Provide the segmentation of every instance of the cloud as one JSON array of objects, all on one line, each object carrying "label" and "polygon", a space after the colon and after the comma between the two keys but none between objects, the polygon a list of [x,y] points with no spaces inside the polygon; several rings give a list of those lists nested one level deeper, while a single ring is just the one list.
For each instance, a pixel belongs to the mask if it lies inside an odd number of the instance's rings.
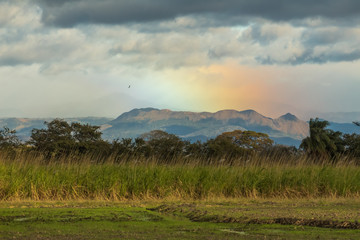
[{"label": "cloud", "polygon": [[0,40],[0,65],[30,65],[36,63],[49,63],[65,60],[71,62],[74,58],[79,59],[81,55],[86,54],[79,49],[84,40],[84,36],[75,29],[61,29],[63,30],[51,31],[46,33],[44,32],[32,34],[28,34],[20,35],[16,41],[8,42],[1,44]]},{"label": "cloud", "polygon": [[34,29],[40,27],[41,12],[40,8],[31,4],[26,0],[21,1],[19,0],[14,0],[10,2],[0,0],[0,27],[10,27],[14,28],[26,26],[29,30]]},{"label": "cloud", "polygon": [[259,64],[292,64],[294,65],[308,63],[323,63],[330,62],[353,61],[360,59],[360,49],[359,45],[360,39],[360,30],[355,26],[342,27],[338,26],[318,25],[311,27],[295,26],[289,23],[260,22],[252,25],[242,32],[239,38],[239,43],[248,45],[245,49],[249,49],[249,54],[254,53],[253,56]]},{"label": "cloud", "polygon": [[[86,72],[106,71],[115,67],[147,68],[156,69],[198,67],[219,64],[228,60],[234,60],[242,64],[255,65],[265,64],[294,65],[309,63],[318,63],[352,61],[360,60],[360,37],[359,24],[349,20],[357,10],[357,2],[343,1],[341,6],[337,1],[287,1],[282,5],[277,1],[232,1],[221,1],[209,0],[207,5],[199,1],[168,1],[163,0],[145,1],[140,0],[124,1],[65,0],[59,1],[36,0],[38,6],[29,0],[0,1],[0,66],[8,66],[40,64],[42,72],[55,74],[62,71],[81,71]],[[335,25],[335,20],[321,17],[325,16],[346,17],[340,14],[348,9],[347,25]],[[286,13],[295,16],[289,21],[276,21],[280,19],[286,19]],[[333,13],[330,6],[334,6],[339,9]],[[305,8],[305,2],[309,13],[301,13]],[[320,9],[319,3],[328,5]],[[62,28],[57,26],[74,26],[71,28]],[[110,23],[108,24],[89,24],[91,23]],[[292,19],[306,17],[296,21]]]},{"label": "cloud", "polygon": [[121,24],[135,22],[145,22],[160,21],[174,19],[180,16],[197,15],[212,15],[216,20],[229,19],[228,24],[233,24],[230,20],[239,16],[243,16],[255,18],[262,18],[275,21],[287,21],[297,19],[302,19],[312,17],[337,18],[352,18],[360,15],[360,2],[356,0],[345,0],[341,1],[335,0],[304,0],[300,1],[296,0],[275,0],[271,1],[265,0],[227,0],[223,1],[213,0],[181,0],[130,0],[126,1],[110,0],[96,1],[98,0],[63,0],[59,1],[49,0],[34,0],[43,8],[43,22],[49,25],[53,25],[63,27],[71,27],[78,24],[98,23],[101,24]]},{"label": "cloud", "polygon": [[0,108],[0,114],[10,113],[16,115],[11,109],[16,109],[26,115],[55,115],[58,111],[60,115],[115,114],[133,107],[150,106],[200,111],[207,110],[257,108],[264,112],[289,111],[294,108],[281,105],[285,103],[303,109],[342,109],[347,106],[356,110],[359,97],[360,31],[359,1],[339,1],[251,0],[215,1],[183,0],[137,0],[125,1],[105,0],[101,1],[89,0],[0,0],[0,102],[7,102],[10,107]]}]

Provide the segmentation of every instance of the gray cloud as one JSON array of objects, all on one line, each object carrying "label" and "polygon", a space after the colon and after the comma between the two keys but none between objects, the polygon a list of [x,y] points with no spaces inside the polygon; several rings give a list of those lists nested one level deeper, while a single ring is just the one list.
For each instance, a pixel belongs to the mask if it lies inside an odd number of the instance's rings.
[{"label": "gray cloud", "polygon": [[[213,0],[154,0],[150,1],[146,0],[130,0],[126,1],[110,0],[99,1],[95,0],[33,0],[38,2],[43,10],[43,22],[50,25],[65,27],[69,27],[82,23],[121,24],[135,22],[147,22],[173,19],[180,16],[212,14],[215,19],[232,19],[239,16],[255,17],[259,17],[276,21],[285,21],[310,17],[341,18],[351,18],[360,14],[360,1],[356,0],[319,0],[315,1],[311,0],[289,0],[285,1],[281,0],[254,0],[250,1],[246,0],[227,0],[223,1]],[[234,24],[231,20],[228,24]]]},{"label": "gray cloud", "polygon": [[[332,27],[314,28],[316,29],[308,28],[308,30],[303,34],[302,38],[306,46],[326,45],[342,43],[347,42],[359,42],[360,40],[360,31],[359,31],[355,28],[347,28],[341,27],[343,28],[336,27],[330,26]],[[355,46],[357,45],[359,44],[355,44]]]},{"label": "gray cloud", "polygon": [[[360,32],[356,26],[350,27],[329,26],[328,24],[317,25],[308,27],[296,26],[286,23],[278,23],[264,22],[266,23],[255,24],[250,27],[239,36],[239,45],[245,44],[253,51],[247,53],[253,56],[256,61],[261,64],[292,64],[294,65],[306,63],[323,63],[332,62],[355,61],[360,59],[360,49],[359,45],[360,39]],[[236,54],[241,55],[235,50],[233,51],[226,51],[230,54]],[[229,54],[217,54],[217,56],[225,57]],[[227,48],[225,46],[220,48],[217,52],[222,53],[221,49]]]},{"label": "gray cloud", "polygon": [[78,53],[86,51],[84,49],[80,50],[79,47],[84,41],[84,37],[75,30],[62,30],[58,31],[54,31],[46,33],[30,34],[24,33],[21,35],[12,37],[17,41],[8,42],[10,41],[0,41],[0,65],[8,66],[21,65],[30,65],[36,63],[47,63],[56,62],[65,59],[70,62],[73,58],[77,59],[85,53],[80,54]]},{"label": "gray cloud", "polygon": [[[275,16],[285,9],[302,5],[305,1],[298,2],[286,1],[287,5],[279,9],[269,5],[261,6],[262,1],[219,1],[209,0],[209,6],[202,6],[199,1],[179,1],[159,0],[149,1],[144,9],[141,0],[123,1],[65,0],[59,1],[37,0],[42,7],[43,16],[39,7],[26,1],[0,1],[0,66],[30,65],[35,64],[41,65],[41,71],[56,72],[74,69],[82,71],[107,65],[123,65],[157,69],[202,66],[220,63],[227,60],[235,60],[244,64],[287,64],[320,63],[346,61],[354,61],[360,59],[360,33],[358,24],[336,25],[334,19],[317,17],[287,22],[270,21],[262,18],[252,18],[250,25],[245,15],[237,14],[242,11],[249,13],[256,12],[262,13],[269,7],[269,16]],[[60,21],[63,17],[70,21],[66,23],[68,27],[78,23],[103,22],[108,16],[108,23],[122,23],[134,21],[130,24],[99,24],[93,25],[85,24],[69,29],[48,26],[41,23],[41,17],[49,24],[66,25]],[[136,5],[142,9],[144,16],[137,17]],[[241,8],[229,8],[230,4],[237,6],[244,5],[248,11]],[[156,11],[159,15],[153,14],[150,19],[147,9]],[[347,9],[351,1],[343,1],[344,7]],[[336,5],[336,1],[327,1],[329,5]],[[280,1],[271,1],[276,6]],[[167,20],[156,21],[162,17]],[[162,14],[166,8],[170,11]],[[123,11],[129,11],[121,17]],[[86,15],[88,10],[93,15]],[[78,19],[75,13],[80,13]],[[348,19],[343,22],[353,22]],[[113,6],[111,12],[107,10]],[[218,3],[218,8],[213,7]],[[355,10],[357,4],[353,4]],[[236,23],[242,23],[238,27]],[[339,12],[338,17],[342,16]]]},{"label": "gray cloud", "polygon": [[306,63],[316,63],[321,64],[325,63],[332,62],[354,61],[360,59],[360,52],[359,50],[355,50],[350,52],[333,52],[318,54],[314,54],[314,50],[308,50],[299,56],[288,59],[286,61],[282,62],[275,59],[268,55],[269,56],[257,56],[256,59],[259,63],[264,64],[291,64],[296,65]]}]

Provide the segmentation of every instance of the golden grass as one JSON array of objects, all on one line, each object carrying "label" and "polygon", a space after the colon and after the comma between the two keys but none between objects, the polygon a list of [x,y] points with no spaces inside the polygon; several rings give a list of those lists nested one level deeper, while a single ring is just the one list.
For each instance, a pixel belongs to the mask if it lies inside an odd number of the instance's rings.
[{"label": "golden grass", "polygon": [[61,158],[48,159],[40,154],[27,153],[21,152],[11,156],[0,152],[0,201],[7,201],[48,201],[97,200],[114,201],[137,200],[205,200],[250,198],[254,199],[273,198],[286,199],[301,198],[352,198],[360,196],[360,168],[354,159],[344,158],[334,163],[315,161],[306,157],[264,156],[254,156],[244,159],[190,159],[186,158],[170,159],[166,165],[164,159],[146,158],[125,156],[121,158],[113,156],[106,159],[100,159],[96,156],[79,156],[73,155]]}]

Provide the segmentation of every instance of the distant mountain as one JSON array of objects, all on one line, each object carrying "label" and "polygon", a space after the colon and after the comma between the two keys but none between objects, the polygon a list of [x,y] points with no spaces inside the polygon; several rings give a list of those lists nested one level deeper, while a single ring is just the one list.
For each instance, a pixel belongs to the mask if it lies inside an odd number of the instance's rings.
[{"label": "distant mountain", "polygon": [[351,134],[353,133],[360,134],[360,127],[355,125],[356,124],[350,123],[343,123],[329,122],[330,124],[328,128],[329,129],[336,131],[339,131],[346,134]]},{"label": "distant mountain", "polygon": [[238,129],[243,130],[249,130],[266,133],[277,142],[283,143],[288,142],[292,145],[299,145],[302,139],[308,135],[308,124],[304,121],[300,120],[295,116],[289,113],[282,116],[276,119],[269,118],[262,115],[253,110],[238,111],[232,110],[223,110],[215,113],[203,112],[195,112],[173,111],[165,109],[161,110],[153,108],[144,108],[142,109],[135,109],[129,112],[124,113],[117,118],[107,124],[111,125],[103,131],[103,136],[108,139],[121,138],[133,138],[138,136],[145,132],[158,129],[175,134],[181,137],[193,141],[211,139],[224,132]]},{"label": "distant mountain", "polygon": [[324,119],[330,122],[343,123],[350,123],[354,121],[360,121],[360,112],[311,112],[313,113],[309,113],[304,116],[305,119],[315,118],[317,117],[321,119]]},{"label": "distant mountain", "polygon": [[[194,112],[163,110],[152,108],[143,108],[141,109],[134,109],[121,115],[115,119],[97,117],[75,118],[66,118],[65,120],[69,122],[77,122],[100,126],[103,133],[103,138],[110,141],[114,139],[129,138],[137,137],[146,132],[157,129],[163,130],[169,133],[175,134],[182,138],[193,142],[198,140],[203,141],[214,138],[224,132],[236,130],[249,130],[266,133],[278,144],[299,146],[302,139],[309,134],[308,123],[299,119],[295,116],[289,113],[274,119],[262,115],[253,110],[238,111],[232,110],[224,110],[213,113],[207,112]],[[50,122],[54,118],[41,118],[37,119],[23,118],[0,118],[0,128],[6,126],[17,131],[17,135],[23,140],[29,140],[32,128],[45,128],[44,121]],[[330,122],[329,129],[346,133],[360,133],[360,127],[350,123],[342,123]]]}]

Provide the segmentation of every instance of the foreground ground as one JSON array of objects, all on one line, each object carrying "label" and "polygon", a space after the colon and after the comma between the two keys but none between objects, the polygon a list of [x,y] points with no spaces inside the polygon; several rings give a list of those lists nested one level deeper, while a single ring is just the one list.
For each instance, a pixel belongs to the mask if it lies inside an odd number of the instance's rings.
[{"label": "foreground ground", "polygon": [[169,201],[151,201],[143,202],[139,201],[123,202],[0,202],[0,239],[360,239],[360,200],[353,199],[275,200],[244,199],[244,200],[189,201],[185,202]]}]

